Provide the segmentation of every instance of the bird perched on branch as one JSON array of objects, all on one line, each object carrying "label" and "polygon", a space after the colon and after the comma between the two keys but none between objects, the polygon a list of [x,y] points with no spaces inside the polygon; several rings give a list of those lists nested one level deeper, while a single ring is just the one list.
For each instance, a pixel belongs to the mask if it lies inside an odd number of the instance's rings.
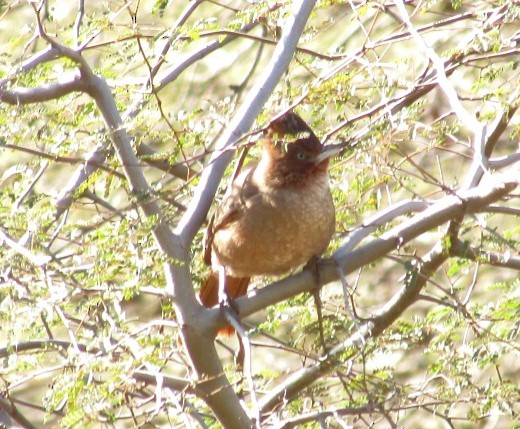
[{"label": "bird perched on branch", "polygon": [[[325,251],[333,234],[335,226],[335,211],[329,185],[327,171],[330,157],[338,152],[324,147],[304,120],[294,113],[288,112],[272,121],[267,128],[262,139],[263,152],[260,162],[244,171],[233,181],[222,203],[210,220],[206,233],[204,259],[205,263],[212,266],[212,271],[201,288],[200,299],[204,306],[211,307],[219,303],[219,270],[225,269],[225,293],[230,300],[246,294],[250,278],[254,276],[278,276],[299,267]],[[228,326],[219,333],[230,333],[234,330]]]}]

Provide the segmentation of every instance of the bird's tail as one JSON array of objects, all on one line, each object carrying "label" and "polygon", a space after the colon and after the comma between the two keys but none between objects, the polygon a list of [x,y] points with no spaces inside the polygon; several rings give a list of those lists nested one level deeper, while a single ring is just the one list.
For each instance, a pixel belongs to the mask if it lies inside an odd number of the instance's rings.
[{"label": "bird's tail", "polygon": [[[212,307],[218,304],[219,300],[218,294],[219,288],[219,274],[213,270],[206,279],[199,293],[200,300],[205,307]],[[226,275],[225,280],[225,291],[229,299],[235,299],[246,294],[250,280],[250,277],[239,278]],[[234,331],[233,327],[228,325],[219,330],[219,335],[231,335]]]}]

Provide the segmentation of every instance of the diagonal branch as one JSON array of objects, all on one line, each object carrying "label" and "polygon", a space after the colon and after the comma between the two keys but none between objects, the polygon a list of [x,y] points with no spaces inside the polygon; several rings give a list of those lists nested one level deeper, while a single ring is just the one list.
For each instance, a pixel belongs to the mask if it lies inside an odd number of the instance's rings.
[{"label": "diagonal branch", "polygon": [[477,261],[483,265],[488,265],[512,269],[520,271],[520,257],[510,255],[487,251],[477,248],[472,247],[460,240],[456,240],[450,247],[450,256],[455,256],[472,260]]},{"label": "diagonal branch", "polygon": [[187,246],[192,241],[196,233],[204,221],[225,169],[233,155],[233,151],[227,150],[235,142],[249,130],[267,100],[275,88],[279,80],[287,69],[296,49],[299,38],[315,3],[315,0],[305,0],[300,3],[294,3],[294,14],[288,18],[285,29],[269,63],[248,94],[239,110],[235,115],[224,133],[217,143],[216,151],[210,160],[209,165],[203,172],[199,184],[196,189],[190,205],[180,221],[176,232]]},{"label": "diagonal branch", "polygon": [[[441,244],[439,244],[425,256],[418,269],[401,289],[372,319],[361,326],[357,332],[331,350],[326,358],[310,366],[302,368],[294,373],[269,392],[259,403],[260,409],[264,412],[268,411],[282,402],[290,400],[301,391],[312,384],[323,375],[329,372],[339,363],[356,355],[360,345],[365,343],[367,339],[377,337],[389,326],[413,303],[433,272],[435,272],[448,257]],[[348,358],[344,356],[346,351],[350,351]]]},{"label": "diagonal branch", "polygon": [[6,399],[2,397],[0,400],[0,410],[4,412],[0,413],[1,420],[0,421],[0,427],[4,427],[6,428],[10,427],[14,427],[13,422],[8,420],[4,417],[7,415],[12,419],[13,419],[25,429],[36,429],[37,427],[30,422],[27,418],[20,413],[13,403]]},{"label": "diagonal branch", "polygon": [[9,81],[13,79],[16,74],[25,73],[41,64],[51,61],[57,58],[59,54],[59,50],[52,46],[50,46],[45,49],[32,56],[26,60],[21,63],[19,67],[17,67],[13,73],[9,75],[5,78],[0,80],[0,88],[6,85]]},{"label": "diagonal branch", "polygon": [[435,69],[439,86],[446,96],[452,109],[461,122],[473,133],[473,161],[471,166],[461,187],[462,190],[467,190],[477,185],[488,165],[488,156],[486,156],[487,126],[483,124],[463,106],[453,85],[448,78],[444,67],[444,63],[434,50],[434,49],[427,45],[412,23],[402,0],[394,0],[402,19],[408,30],[416,42],[433,65]]},{"label": "diagonal branch", "polygon": [[[356,333],[338,345],[322,360],[310,366],[300,369],[282,382],[262,399],[259,404],[261,411],[265,412],[285,401],[289,400],[314,382],[323,375],[329,372],[339,363],[357,354],[359,344],[365,343],[367,339],[377,337],[389,326],[414,302],[431,275],[450,256],[439,239],[437,245],[423,258],[413,275],[408,276],[406,285],[378,312],[376,316],[361,326]],[[482,185],[469,191],[461,192],[456,196],[448,196],[402,224],[354,251],[346,254],[339,249],[333,257],[345,274],[350,273],[397,249],[414,238],[453,219],[459,219],[467,213],[475,212],[510,193],[519,185],[520,181],[511,179],[501,180],[499,175],[493,185]],[[312,274],[308,272],[303,272],[297,275],[270,285],[245,298],[237,299],[236,303],[239,307],[240,314],[244,316],[252,313],[255,307],[260,304],[261,308],[304,291],[309,291],[315,286]],[[321,278],[325,284],[338,279],[333,264],[329,264],[324,267]],[[344,353],[351,350],[347,358]]]},{"label": "diagonal branch", "polygon": [[103,79],[91,73],[84,71],[83,76],[89,86],[89,93],[95,101],[102,114],[110,133],[111,139],[133,193],[146,217],[157,219],[152,233],[162,252],[168,259],[163,263],[166,280],[166,290],[175,308],[178,323],[181,327],[182,337],[198,379],[200,388],[206,401],[224,427],[232,427],[232,423],[243,422],[237,428],[250,426],[250,421],[237,396],[225,376],[223,368],[213,342],[213,336],[207,335],[208,317],[209,312],[196,301],[189,270],[189,255],[187,250],[162,218],[158,203],[150,198],[151,190],[145,178],[136,156],[133,151],[128,134],[125,129],[109,87]]},{"label": "diagonal branch", "polygon": [[[450,252],[443,246],[443,240],[439,240],[432,250],[416,265],[416,269],[407,276],[405,284],[398,293],[391,298],[376,315],[365,323],[352,335],[346,340],[334,347],[324,359],[312,365],[300,369],[283,381],[264,397],[259,404],[261,410],[265,412],[291,399],[318,379],[329,372],[340,363],[353,357],[358,353],[359,346],[366,343],[368,339],[377,337],[387,328],[408,308],[413,304],[433,273],[451,256]],[[457,221],[450,222],[447,233],[451,242],[455,241],[460,225],[459,221],[465,213],[476,211],[480,207],[489,205],[493,200],[500,198],[512,191],[519,185],[520,181],[511,180],[506,182],[499,181],[492,187],[488,189],[476,189],[455,197],[447,197],[441,200],[455,199],[444,206],[452,214],[449,218]],[[350,261],[355,261],[354,265],[359,263],[357,253],[367,254],[366,250],[379,243],[381,247],[390,240],[397,238],[400,246],[410,240],[414,231],[422,228],[417,222],[423,223],[423,227],[444,218],[447,213],[443,208],[443,204],[436,204],[403,224],[370,243],[344,257],[341,266],[345,273],[354,271],[348,267]],[[381,249],[373,249],[368,254],[376,253]],[[495,261],[499,266],[503,261]],[[382,253],[388,254],[388,250]],[[371,262],[377,258],[371,258]]]},{"label": "diagonal branch", "polygon": [[475,130],[481,128],[482,126],[475,116],[470,114],[462,104],[451,82],[448,80],[444,66],[444,63],[434,50],[429,46],[426,43],[412,23],[402,0],[393,0],[398,9],[402,20],[413,38],[423,51],[427,57],[432,63],[436,72],[439,85],[447,97],[450,104],[453,110],[457,116],[469,130]]},{"label": "diagonal branch", "polygon": [[[331,260],[325,260],[320,273],[323,285],[338,280],[337,265],[346,274],[351,273],[400,248],[405,244],[425,233],[465,214],[478,212],[512,192],[519,185],[518,172],[510,174],[491,176],[494,181],[455,195],[442,198],[425,210],[417,214],[379,237],[372,236],[371,241],[350,252],[345,252],[341,246],[332,256]],[[312,274],[308,269],[297,274],[271,284],[235,301],[240,315],[246,317],[269,306],[285,300],[300,293],[312,291],[315,286],[315,281]]]}]

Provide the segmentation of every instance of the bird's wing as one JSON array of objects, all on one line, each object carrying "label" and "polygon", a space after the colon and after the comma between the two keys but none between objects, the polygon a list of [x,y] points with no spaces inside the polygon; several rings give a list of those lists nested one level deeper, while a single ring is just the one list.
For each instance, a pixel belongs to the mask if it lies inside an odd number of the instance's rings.
[{"label": "bird's wing", "polygon": [[248,200],[254,198],[259,195],[259,190],[253,179],[253,175],[256,165],[252,165],[242,172],[233,182],[227,192],[221,204],[210,218],[204,239],[204,261],[207,265],[211,265],[211,256],[214,234],[220,229],[224,228],[237,219],[245,208]]}]

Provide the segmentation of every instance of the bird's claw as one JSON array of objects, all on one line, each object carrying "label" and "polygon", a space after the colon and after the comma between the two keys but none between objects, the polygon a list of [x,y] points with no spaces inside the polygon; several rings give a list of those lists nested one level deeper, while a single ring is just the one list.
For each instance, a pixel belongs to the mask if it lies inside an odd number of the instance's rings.
[{"label": "bird's claw", "polygon": [[319,288],[321,281],[320,262],[320,258],[317,256],[313,256],[306,264],[304,268],[305,269],[309,269],[311,272],[314,278],[315,284],[316,282],[316,287]]},{"label": "bird's claw", "polygon": [[328,349],[326,344],[323,324],[322,305],[320,294],[321,277],[321,273],[320,258],[314,255],[306,264],[305,268],[310,270],[313,276],[315,283],[315,287],[311,292],[314,298],[316,306],[318,321],[320,339],[323,349],[325,357],[328,355]]}]

